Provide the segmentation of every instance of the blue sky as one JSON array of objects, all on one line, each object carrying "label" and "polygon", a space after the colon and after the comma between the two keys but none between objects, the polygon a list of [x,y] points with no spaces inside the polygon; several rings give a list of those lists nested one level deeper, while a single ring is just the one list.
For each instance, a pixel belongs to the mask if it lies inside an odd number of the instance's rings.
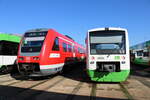
[{"label": "blue sky", "polygon": [[75,39],[75,41],[79,42],[80,44],[84,44],[84,41],[86,36],[87,30],[94,28],[103,27],[120,27],[127,28],[128,30],[129,35],[130,45],[132,45],[149,40],[150,40],[150,0],[0,0],[0,32],[13,33],[17,33],[22,34],[27,30],[35,28],[52,28],[59,32],[60,33],[69,35]]}]

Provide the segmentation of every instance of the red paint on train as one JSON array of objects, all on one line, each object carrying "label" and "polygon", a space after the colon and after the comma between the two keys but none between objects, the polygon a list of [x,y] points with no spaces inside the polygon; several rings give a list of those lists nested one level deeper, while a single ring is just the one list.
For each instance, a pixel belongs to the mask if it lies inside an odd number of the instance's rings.
[{"label": "red paint on train", "polygon": [[29,75],[47,75],[54,74],[62,70],[62,69],[65,64],[69,64],[74,62],[84,60],[85,58],[85,49],[84,47],[80,45],[71,38],[67,36],[61,34],[52,29],[34,29],[36,30],[31,30],[26,32],[20,43],[17,60],[18,64],[18,68],[20,72],[21,73]]}]

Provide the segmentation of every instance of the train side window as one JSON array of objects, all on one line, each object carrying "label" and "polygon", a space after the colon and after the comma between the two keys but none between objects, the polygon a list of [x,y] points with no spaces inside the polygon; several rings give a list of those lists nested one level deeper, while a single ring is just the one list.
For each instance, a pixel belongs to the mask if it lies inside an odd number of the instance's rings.
[{"label": "train side window", "polygon": [[85,53],[83,49],[82,48],[80,53],[83,54]]},{"label": "train side window", "polygon": [[71,51],[75,52],[75,47],[73,45],[72,49],[74,49]]},{"label": "train side window", "polygon": [[78,53],[81,53],[81,49],[79,47],[78,49]]},{"label": "train side window", "polygon": [[81,54],[85,53],[84,52],[84,50],[80,48],[78,48],[78,52]]},{"label": "train side window", "polygon": [[56,36],[52,49],[54,51],[59,51],[59,40]]},{"label": "train side window", "polygon": [[80,48],[78,48],[78,53],[80,53]]},{"label": "train side window", "polygon": [[70,46],[68,43],[68,52],[72,52],[71,44]]},{"label": "train side window", "polygon": [[65,43],[63,43],[63,51],[66,52],[67,52],[67,44]]}]

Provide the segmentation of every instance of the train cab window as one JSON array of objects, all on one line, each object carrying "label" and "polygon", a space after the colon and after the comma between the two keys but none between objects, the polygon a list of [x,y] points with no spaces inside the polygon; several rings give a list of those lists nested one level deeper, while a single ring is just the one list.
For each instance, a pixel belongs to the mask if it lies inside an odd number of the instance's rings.
[{"label": "train cab window", "polygon": [[149,52],[143,52],[143,56],[145,57],[149,57]]},{"label": "train cab window", "polygon": [[18,47],[19,43],[12,42],[6,41],[1,41],[0,52],[1,50],[0,55],[4,55],[15,56],[17,55]]},{"label": "train cab window", "polygon": [[68,45],[68,52],[72,52],[72,48],[71,45]]},{"label": "train cab window", "polygon": [[56,36],[52,49],[54,51],[59,51],[59,40]]},{"label": "train cab window", "polygon": [[65,43],[63,43],[63,51],[66,52],[67,52],[67,44]]},{"label": "train cab window", "polygon": [[143,56],[143,50],[139,51],[137,51],[137,56]]}]

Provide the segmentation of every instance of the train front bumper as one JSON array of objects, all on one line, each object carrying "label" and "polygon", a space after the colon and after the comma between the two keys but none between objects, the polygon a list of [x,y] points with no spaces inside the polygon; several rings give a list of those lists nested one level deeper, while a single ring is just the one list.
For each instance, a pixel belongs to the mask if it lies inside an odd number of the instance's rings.
[{"label": "train front bumper", "polygon": [[122,82],[126,80],[129,75],[130,71],[131,70],[122,70],[119,72],[99,72],[95,70],[87,70],[87,73],[92,81],[103,82]]}]

